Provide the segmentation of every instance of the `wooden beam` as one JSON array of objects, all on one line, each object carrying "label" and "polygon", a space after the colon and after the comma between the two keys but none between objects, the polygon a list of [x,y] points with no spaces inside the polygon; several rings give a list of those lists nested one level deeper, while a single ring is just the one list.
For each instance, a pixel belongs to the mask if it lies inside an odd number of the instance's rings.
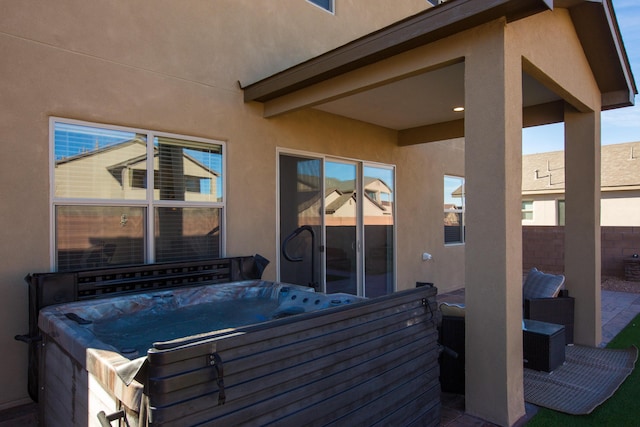
[{"label": "wooden beam", "polygon": [[[456,138],[464,137],[464,119],[460,119],[454,121],[444,122],[412,128],[400,131],[398,135],[398,146],[407,146],[424,143],[446,140]],[[564,101],[560,100],[552,102],[523,108],[523,127],[529,127],[562,122],[564,119]]]},{"label": "wooden beam", "polygon": [[408,146],[423,143],[439,141],[462,137],[464,137],[464,119],[460,119],[458,120],[427,125],[400,131],[398,135],[398,146]]}]

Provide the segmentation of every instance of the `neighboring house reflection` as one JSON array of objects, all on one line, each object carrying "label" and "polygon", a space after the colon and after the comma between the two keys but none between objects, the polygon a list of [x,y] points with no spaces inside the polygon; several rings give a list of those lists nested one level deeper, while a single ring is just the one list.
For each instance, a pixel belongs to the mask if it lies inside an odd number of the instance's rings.
[{"label": "neighboring house reflection", "polygon": [[[93,204],[75,205],[71,203],[56,208],[57,234],[56,238],[58,263],[61,269],[96,267],[118,264],[145,263],[145,224],[148,213],[146,205],[135,202],[147,200],[147,152],[144,138],[136,137],[131,139],[57,159],[55,166],[55,193],[72,201],[76,199],[95,200]],[[155,260],[162,261],[165,257],[192,259],[217,256],[219,243],[219,218],[209,206],[157,206],[154,210]],[[197,160],[198,151],[162,141],[153,148],[154,185],[153,200],[193,202],[210,202],[217,199],[218,179],[220,175]],[[113,204],[112,200],[132,201],[131,206],[120,202]]]},{"label": "neighboring house reflection", "polygon": [[[101,199],[105,198],[144,199],[147,186],[147,160],[146,145],[143,140],[136,138],[120,143],[70,156],[56,161],[55,178],[57,193],[70,197],[94,198]],[[216,197],[216,193],[218,173],[208,168],[177,146],[179,153],[176,157],[182,160],[181,168],[174,168],[169,182],[163,183],[162,178],[168,176],[162,171],[167,169],[167,163],[163,162],[161,171],[160,151],[158,147],[154,147],[154,199],[160,199],[161,188],[183,187],[186,201],[208,201]],[[88,184],[83,186],[78,186],[76,181],[80,178]]]}]

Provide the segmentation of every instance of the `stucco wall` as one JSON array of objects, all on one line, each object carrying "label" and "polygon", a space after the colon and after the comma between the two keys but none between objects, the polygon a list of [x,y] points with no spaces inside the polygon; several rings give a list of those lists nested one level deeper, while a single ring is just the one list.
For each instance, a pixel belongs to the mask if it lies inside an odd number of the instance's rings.
[{"label": "stucco wall", "polygon": [[[398,246],[402,248],[402,254],[409,259],[398,258],[398,286],[410,287],[415,285],[415,281],[433,282],[441,293],[464,287],[464,244],[445,245],[443,221],[444,215],[444,175],[464,176],[464,139],[456,139],[406,147],[400,151],[398,164],[404,165],[397,170],[398,184],[398,198],[403,207],[398,213]],[[432,260],[423,261],[421,255],[426,252],[433,256]]]},{"label": "stucco wall", "polygon": [[[276,146],[346,157],[389,163],[396,162],[396,132],[314,111],[297,112],[269,120],[263,119],[261,104],[245,104],[238,81],[245,85],[430,6],[422,0],[395,2],[368,0],[366,9],[358,1],[339,1],[334,16],[302,0],[269,1],[237,0],[177,2],[171,0],[94,2],[63,0],[59,1],[2,2],[0,24],[0,139],[7,155],[3,156],[0,185],[4,199],[0,217],[5,225],[0,252],[0,345],[4,349],[0,357],[0,410],[26,401],[27,346],[13,340],[13,335],[27,332],[27,287],[22,278],[28,273],[50,270],[49,157],[49,116],[55,116],[216,139],[227,141],[227,255],[260,253],[274,261],[276,257]],[[403,277],[412,281],[420,275],[410,272],[419,262],[400,261]],[[274,262],[265,273],[265,278],[275,278]],[[398,181],[399,189],[407,186]],[[408,257],[399,252],[400,260]]]},{"label": "stucco wall", "polygon": [[601,203],[601,225],[606,226],[631,227],[640,227],[640,190],[633,190],[621,192],[603,192]]}]

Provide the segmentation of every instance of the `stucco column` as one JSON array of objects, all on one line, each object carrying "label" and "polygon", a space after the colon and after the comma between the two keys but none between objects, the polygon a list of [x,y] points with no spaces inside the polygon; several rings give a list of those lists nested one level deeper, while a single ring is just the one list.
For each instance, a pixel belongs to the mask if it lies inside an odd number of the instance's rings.
[{"label": "stucco column", "polygon": [[494,22],[490,32],[485,30],[465,60],[465,144],[466,222],[465,274],[466,280],[466,412],[500,425],[511,426],[524,415],[522,342],[522,242],[521,217],[522,111],[522,67],[520,54],[513,47],[509,50],[508,29],[502,22]]},{"label": "stucco column", "polygon": [[575,297],[574,338],[575,343],[591,346],[598,346],[602,339],[601,316],[601,265],[600,202],[601,170],[600,163],[601,141],[599,112],[582,113],[567,105],[565,111],[565,201],[566,205],[565,228],[565,268],[566,284],[571,296]]}]

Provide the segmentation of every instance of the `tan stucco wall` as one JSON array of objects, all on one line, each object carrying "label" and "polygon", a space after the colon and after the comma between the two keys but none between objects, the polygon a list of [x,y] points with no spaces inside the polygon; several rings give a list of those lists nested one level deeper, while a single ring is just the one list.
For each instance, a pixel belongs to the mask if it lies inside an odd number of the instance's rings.
[{"label": "tan stucco wall", "polygon": [[[398,246],[406,258],[398,258],[398,287],[413,287],[417,281],[434,283],[440,294],[464,287],[464,265],[465,261],[463,244],[445,245],[443,224],[444,212],[444,175],[464,176],[464,139],[457,139],[405,147],[399,151],[398,163],[404,166],[397,169],[397,196],[403,208],[398,210]],[[432,255],[433,259],[424,261],[421,255],[426,252]]]},{"label": "tan stucco wall", "polygon": [[501,425],[511,425],[524,415],[521,317],[521,259],[522,253],[520,223],[521,192],[522,80],[520,51],[511,26],[497,21],[486,25],[475,35],[476,47],[465,56],[465,158],[467,206],[466,281],[466,353],[475,355],[466,359],[466,411]]},{"label": "tan stucco wall", "polygon": [[591,111],[599,111],[601,95],[575,30],[569,12],[565,9],[557,8],[553,11],[548,11],[535,15],[527,19],[514,22],[510,27],[516,44],[523,58],[523,67],[526,72],[538,80],[561,97],[575,108],[582,112]]},{"label": "tan stucco wall", "polygon": [[[49,116],[55,116],[222,140],[227,142],[227,255],[260,253],[274,261],[276,257],[276,146],[394,164],[396,132],[314,111],[304,111],[265,121],[260,104],[244,104],[238,81],[247,84],[430,6],[422,0],[387,1],[369,0],[365,9],[359,1],[338,1],[336,15],[331,15],[302,0],[258,2],[252,0],[200,1],[85,2],[81,0],[0,2],[0,136],[3,148],[12,155],[3,157],[1,187],[4,200],[0,217],[5,224],[0,252],[0,345],[4,349],[0,357],[0,409],[26,401],[27,346],[12,339],[15,334],[27,333],[27,287],[22,278],[29,272],[48,271],[50,263],[49,184]],[[275,278],[275,261],[264,274],[268,278]],[[420,264],[402,263],[406,271]],[[402,273],[416,281],[420,274]]]}]

